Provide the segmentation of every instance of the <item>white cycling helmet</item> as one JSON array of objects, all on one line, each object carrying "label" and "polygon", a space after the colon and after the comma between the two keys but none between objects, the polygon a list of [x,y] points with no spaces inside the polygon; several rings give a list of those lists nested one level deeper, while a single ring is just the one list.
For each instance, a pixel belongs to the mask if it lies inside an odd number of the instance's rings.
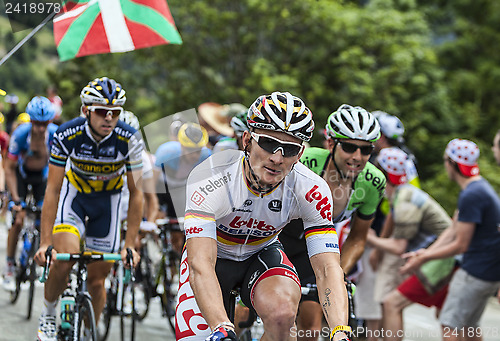
[{"label": "white cycling helmet", "polygon": [[135,115],[135,114],[130,111],[123,111],[119,116],[119,120],[120,120],[127,124],[133,128],[137,130],[141,129],[140,128],[140,124],[138,119]]},{"label": "white cycling helmet", "polygon": [[384,114],[382,114],[377,117],[377,119],[380,125],[381,133],[385,135],[388,138],[396,140],[402,140],[404,132],[404,127],[402,123],[398,117],[382,112],[380,112]]},{"label": "white cycling helmet", "polygon": [[309,141],[312,137],[314,129],[314,122],[312,118],[312,113],[301,99],[287,92],[274,92],[270,95],[263,95],[256,99],[248,111],[247,118],[247,123],[249,127],[263,129],[279,131],[289,134],[304,141]]},{"label": "white cycling helmet", "polygon": [[338,139],[353,139],[374,142],[380,138],[380,126],[373,114],[358,106],[354,107],[346,104],[343,104],[334,112],[330,115],[327,121],[326,128],[327,133],[331,138]]},{"label": "white cycling helmet", "polygon": [[247,110],[244,110],[246,111],[237,114],[237,115],[233,116],[230,122],[230,126],[233,128],[234,132],[237,137],[241,137],[243,135],[244,131],[248,131],[249,129],[247,125],[247,121],[246,118],[247,114]]}]

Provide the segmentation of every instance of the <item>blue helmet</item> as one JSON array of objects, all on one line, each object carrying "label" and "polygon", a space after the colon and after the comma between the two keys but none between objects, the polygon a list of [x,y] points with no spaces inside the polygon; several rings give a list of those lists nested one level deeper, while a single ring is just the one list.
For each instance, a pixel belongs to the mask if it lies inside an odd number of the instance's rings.
[{"label": "blue helmet", "polygon": [[26,108],[26,113],[28,113],[32,121],[37,121],[44,122],[49,121],[53,119],[55,115],[55,111],[53,106],[49,99],[45,97],[41,96],[36,96],[29,102]]},{"label": "blue helmet", "polygon": [[126,102],[125,92],[121,85],[114,80],[106,77],[100,77],[102,78],[97,78],[87,84],[82,90],[80,95],[82,102],[82,104],[86,105],[95,103],[103,105],[112,105],[123,106]]}]

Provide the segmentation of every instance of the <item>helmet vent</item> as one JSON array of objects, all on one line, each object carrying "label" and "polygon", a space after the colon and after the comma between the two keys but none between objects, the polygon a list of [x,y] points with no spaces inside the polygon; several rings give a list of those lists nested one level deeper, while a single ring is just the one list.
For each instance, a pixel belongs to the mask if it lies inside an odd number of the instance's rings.
[{"label": "helmet vent", "polygon": [[[344,123],[349,130],[349,131],[354,132],[354,128],[350,122],[346,121],[344,121]],[[337,128],[338,130],[338,127]]]},{"label": "helmet vent", "polygon": [[369,131],[370,133],[374,131],[376,127],[375,121],[370,127]]},{"label": "helmet vent", "polygon": [[357,114],[358,114],[359,124],[359,126],[362,127],[364,126],[364,121],[362,113],[359,110]]}]

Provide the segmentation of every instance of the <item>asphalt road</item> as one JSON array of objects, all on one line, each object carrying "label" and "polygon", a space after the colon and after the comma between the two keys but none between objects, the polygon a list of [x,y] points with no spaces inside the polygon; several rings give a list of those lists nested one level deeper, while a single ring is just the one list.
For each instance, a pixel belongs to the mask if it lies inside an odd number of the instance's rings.
[{"label": "asphalt road", "polygon": [[[27,288],[22,290],[20,298],[14,306],[9,303],[9,294],[0,287],[0,341],[25,340],[35,340],[38,323],[38,318],[43,300],[43,285],[39,283],[35,290],[36,297],[34,303],[34,309],[31,320],[26,320],[27,302]],[[413,305],[406,309],[404,316],[405,330],[404,341],[436,341],[441,340],[440,326],[435,317],[435,312],[433,308],[428,308],[418,305]],[[166,320],[161,316],[159,300],[155,299],[151,304],[150,310],[145,320],[138,323],[136,331],[136,340],[159,341],[170,341],[175,339]],[[495,298],[491,298],[481,322],[481,327],[483,327],[484,341],[500,341],[500,305]],[[0,223],[0,268],[2,272],[5,265],[5,250],[7,230],[4,223]],[[107,340],[120,341],[120,320],[116,317],[112,317],[111,335]]]},{"label": "asphalt road", "polygon": [[[21,291],[20,296],[15,305],[11,305],[9,300],[10,298],[9,294],[0,287],[0,341],[13,341],[36,340],[36,334],[38,326],[38,320],[43,302],[43,284],[38,283],[35,289],[35,296],[34,305],[31,320],[26,320],[28,289],[25,288]],[[145,320],[136,324],[136,340],[159,341],[173,341],[175,338],[166,319],[162,317],[160,310],[160,301],[156,297],[151,303],[150,310]],[[2,274],[5,264],[5,253],[7,230],[3,221],[0,225],[0,270]],[[111,333],[107,340],[112,341],[120,341],[120,322],[119,317],[112,317],[111,324]],[[4,278],[0,278],[1,283]]]}]

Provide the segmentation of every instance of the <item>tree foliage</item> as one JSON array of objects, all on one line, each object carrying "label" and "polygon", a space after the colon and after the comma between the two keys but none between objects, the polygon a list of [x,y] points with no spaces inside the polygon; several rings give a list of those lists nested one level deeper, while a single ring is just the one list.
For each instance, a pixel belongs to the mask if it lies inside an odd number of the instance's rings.
[{"label": "tree foliage", "polygon": [[[278,1],[258,0],[225,1],[221,0],[168,0],[169,5],[183,40],[183,45],[165,45],[123,54],[110,54],[84,57],[62,63],[48,74],[51,81],[57,83],[65,104],[65,113],[69,119],[79,113],[79,90],[91,79],[104,75],[118,79],[127,91],[127,107],[138,114],[143,125],[165,116],[191,108],[208,101],[223,103],[240,102],[248,106],[259,95],[277,90],[290,92],[304,99],[313,112],[317,126],[322,129],[329,114],[343,103],[362,106],[369,110],[382,110],[399,116],[405,125],[407,142],[419,161],[419,170],[425,188],[440,199],[450,195],[441,161],[445,144],[454,137],[470,138],[484,146],[487,172],[494,171],[487,147],[500,124],[496,109],[500,103],[496,87],[500,78],[499,48],[500,2],[493,0],[439,0],[373,0],[369,1],[295,0]],[[316,134],[313,144],[319,145],[322,135]]]}]

